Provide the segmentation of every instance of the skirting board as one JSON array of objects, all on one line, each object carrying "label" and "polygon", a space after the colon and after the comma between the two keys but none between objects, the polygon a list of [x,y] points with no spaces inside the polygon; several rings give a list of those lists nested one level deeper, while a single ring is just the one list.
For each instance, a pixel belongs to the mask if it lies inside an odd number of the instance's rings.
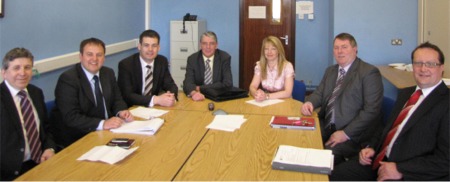
[{"label": "skirting board", "polygon": [[[73,65],[79,62],[79,52],[72,52],[74,53],[70,53],[45,59],[39,60],[34,62],[34,69],[40,74]],[[106,56],[110,55],[131,49],[137,47],[138,39],[134,39],[126,41],[125,41],[112,44],[108,45],[106,45]],[[0,76],[0,82],[4,80],[3,79],[1,75]]]}]

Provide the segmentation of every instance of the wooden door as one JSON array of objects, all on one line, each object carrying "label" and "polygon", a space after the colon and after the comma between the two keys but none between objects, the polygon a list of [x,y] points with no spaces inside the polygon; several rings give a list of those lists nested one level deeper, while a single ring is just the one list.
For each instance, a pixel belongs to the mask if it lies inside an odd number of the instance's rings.
[{"label": "wooden door", "polygon": [[[291,62],[295,69],[295,0],[244,0],[240,0],[240,45],[239,78],[239,87],[248,90],[250,84],[253,77],[255,63],[259,60],[261,52],[262,40],[269,35],[286,38],[288,39],[280,39],[285,46],[284,47],[286,54],[286,58]],[[276,12],[277,6],[272,3],[280,1],[280,18],[276,18],[277,16],[272,13]]]}]

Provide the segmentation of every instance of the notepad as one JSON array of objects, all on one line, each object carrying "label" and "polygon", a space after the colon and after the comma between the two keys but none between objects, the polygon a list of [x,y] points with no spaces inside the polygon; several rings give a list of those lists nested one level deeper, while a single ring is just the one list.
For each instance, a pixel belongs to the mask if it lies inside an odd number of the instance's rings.
[{"label": "notepad", "polygon": [[93,148],[89,151],[87,152],[77,159],[78,160],[99,161],[104,162],[110,164],[114,164],[122,160],[139,148],[135,147],[131,149],[126,149],[116,146],[113,147],[109,146],[103,145],[101,146],[97,146]]},{"label": "notepad", "polygon": [[295,171],[313,173],[327,174],[331,174],[332,168],[333,170],[334,157],[331,150],[314,149],[310,148],[304,148],[286,145],[280,145],[277,150],[275,155],[272,161],[272,169]]},{"label": "notepad", "polygon": [[152,108],[144,107],[140,106],[130,110],[131,114],[134,116],[139,117],[145,119],[151,119],[157,117],[159,117],[167,113],[168,111]]},{"label": "notepad", "polygon": [[137,134],[150,135],[154,135],[164,123],[164,120],[160,118],[153,118],[155,119],[140,121],[135,121],[123,124],[121,127],[114,129],[109,130],[113,132],[116,133],[124,133]]}]

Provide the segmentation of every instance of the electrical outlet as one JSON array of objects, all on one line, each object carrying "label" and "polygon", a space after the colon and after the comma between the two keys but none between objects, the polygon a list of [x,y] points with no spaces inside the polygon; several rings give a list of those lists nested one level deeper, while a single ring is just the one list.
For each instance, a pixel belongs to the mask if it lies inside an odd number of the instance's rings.
[{"label": "electrical outlet", "polygon": [[39,79],[40,75],[39,71],[35,68],[33,68],[32,71],[32,77],[37,79],[38,77]]},{"label": "electrical outlet", "polygon": [[402,39],[398,38],[396,39],[391,39],[391,44],[394,45],[402,45]]}]

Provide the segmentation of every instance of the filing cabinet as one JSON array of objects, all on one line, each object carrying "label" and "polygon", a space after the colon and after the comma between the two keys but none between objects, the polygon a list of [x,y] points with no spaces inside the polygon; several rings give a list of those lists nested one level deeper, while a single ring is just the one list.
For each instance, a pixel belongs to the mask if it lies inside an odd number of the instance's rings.
[{"label": "filing cabinet", "polygon": [[183,21],[171,21],[170,24],[170,68],[171,74],[175,82],[180,90],[182,90],[182,85],[184,80],[185,74],[186,69],[187,59],[190,55],[200,50],[199,40],[201,35],[206,31],[206,23],[203,19],[198,21],[185,21],[183,27]]}]

